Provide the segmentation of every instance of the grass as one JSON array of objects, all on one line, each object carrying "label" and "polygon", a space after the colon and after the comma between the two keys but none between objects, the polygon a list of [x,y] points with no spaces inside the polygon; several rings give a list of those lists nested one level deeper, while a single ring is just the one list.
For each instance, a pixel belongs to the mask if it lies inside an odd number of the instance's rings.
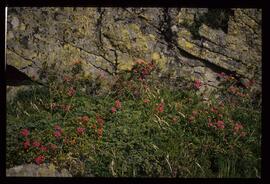
[{"label": "grass", "polygon": [[[27,91],[20,92],[16,98],[7,104],[7,158],[6,162],[7,168],[26,163],[35,163],[38,156],[44,155],[45,159],[40,162],[52,163],[59,169],[66,168],[74,176],[132,177],[213,177],[217,178],[226,177],[260,177],[261,169],[261,113],[260,108],[255,108],[249,97],[239,97],[234,106],[228,98],[221,100],[210,95],[209,100],[205,101],[202,96],[197,94],[197,89],[183,90],[174,90],[163,84],[158,84],[151,80],[145,80],[151,76],[133,75],[126,74],[115,83],[107,92],[96,95],[90,95],[82,89],[89,83],[82,80],[75,80],[63,82],[52,82],[49,88],[39,87],[33,87]],[[36,140],[48,148],[47,152],[31,144]],[[22,129],[27,129],[31,132],[27,137],[20,134]],[[31,145],[24,149],[23,144],[28,139]],[[58,131],[63,133],[58,138],[53,134]],[[80,134],[76,128],[86,128]],[[61,131],[53,126],[60,125]],[[117,104],[117,100],[121,102],[121,107]],[[114,113],[112,107],[118,107]],[[55,144],[57,148],[52,148],[51,144]],[[237,123],[243,125],[236,128]],[[142,80],[137,80],[141,76]],[[209,123],[213,123],[212,127]]]}]

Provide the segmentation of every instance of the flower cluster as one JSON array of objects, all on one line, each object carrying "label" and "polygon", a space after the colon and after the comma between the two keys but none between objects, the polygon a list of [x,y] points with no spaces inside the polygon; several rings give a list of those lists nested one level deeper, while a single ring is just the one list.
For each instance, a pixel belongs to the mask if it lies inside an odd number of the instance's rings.
[{"label": "flower cluster", "polygon": [[85,115],[81,117],[79,117],[79,119],[83,124],[87,124],[89,122],[90,118],[86,115]]},{"label": "flower cluster", "polygon": [[133,66],[131,71],[133,75],[133,76],[137,76],[135,77],[140,80],[144,80],[146,76],[151,74],[151,73],[156,67],[154,63],[152,62],[147,63],[146,61],[139,59],[138,59]]},{"label": "flower cluster", "polygon": [[52,134],[57,138],[60,138],[62,133],[63,133],[63,132],[62,128],[58,125],[56,125],[58,124],[54,125],[54,129],[56,131]]},{"label": "flower cluster", "polygon": [[156,106],[155,110],[160,113],[163,113],[164,111],[164,103],[162,102],[158,104],[156,104]]},{"label": "flower cluster", "polygon": [[40,165],[41,164],[45,161],[45,156],[43,155],[41,155],[36,158],[35,159],[36,164]]},{"label": "flower cluster", "polygon": [[67,95],[70,97],[74,96],[76,92],[76,90],[72,87],[70,87],[67,92]]},{"label": "flower cluster", "polygon": [[104,125],[104,121],[102,117],[98,115],[96,117],[96,121],[98,125],[98,127],[97,134],[99,139],[102,137],[103,133]]},{"label": "flower cluster", "polygon": [[194,88],[198,90],[201,88],[202,84],[203,83],[199,80],[195,80],[194,83]]},{"label": "flower cluster", "polygon": [[115,105],[111,108],[111,112],[114,113],[118,110],[116,109],[120,109],[122,107],[121,102],[120,100],[116,100],[115,103]]},{"label": "flower cluster", "polygon": [[27,129],[22,129],[24,130],[20,130],[22,131],[20,132],[23,137],[28,137],[28,136],[30,133],[31,132]]},{"label": "flower cluster", "polygon": [[208,123],[208,127],[213,127],[219,129],[224,129],[225,128],[224,121],[220,120],[219,120],[215,122],[213,122],[209,121],[211,119],[207,120],[210,122]]},{"label": "flower cluster", "polygon": [[83,135],[85,132],[85,128],[81,127],[78,127],[76,130],[78,135]]}]

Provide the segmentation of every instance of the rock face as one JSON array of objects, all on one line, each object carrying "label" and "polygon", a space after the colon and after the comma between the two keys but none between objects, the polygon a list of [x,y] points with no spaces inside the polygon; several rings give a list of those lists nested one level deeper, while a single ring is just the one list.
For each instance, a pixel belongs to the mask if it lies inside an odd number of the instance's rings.
[{"label": "rock face", "polygon": [[191,81],[195,79],[201,80],[205,86],[217,86],[218,82],[216,78],[216,72],[233,73],[244,79],[255,79],[259,89],[261,85],[261,9],[209,9],[201,8],[195,9],[191,8],[8,8],[7,52],[7,62],[19,68],[25,67],[25,72],[38,78],[38,69],[45,63],[51,64],[55,63],[58,68],[66,68],[75,60],[80,60],[84,67],[83,75],[87,76],[105,72],[108,76],[116,74],[122,70],[129,70],[132,66],[134,60],[138,58],[155,61],[161,67],[160,77],[169,75],[171,80],[182,78]]},{"label": "rock face", "polygon": [[27,164],[25,165],[17,166],[6,170],[6,176],[20,176],[39,177],[72,177],[70,173],[68,173],[68,171],[64,169],[60,172],[58,172],[53,164],[43,164],[39,166],[34,164]]}]

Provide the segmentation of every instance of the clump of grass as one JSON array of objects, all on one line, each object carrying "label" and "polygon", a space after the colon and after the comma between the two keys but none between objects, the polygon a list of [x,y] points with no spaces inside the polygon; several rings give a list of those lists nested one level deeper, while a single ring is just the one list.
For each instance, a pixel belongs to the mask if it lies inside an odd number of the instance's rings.
[{"label": "clump of grass", "polygon": [[[150,80],[151,74],[155,67],[153,63],[138,61],[130,72],[122,74],[111,90],[98,96],[90,95],[81,89],[85,84],[83,80],[65,76],[62,81],[53,83],[47,88],[34,88],[28,91],[21,92],[16,99],[7,104],[7,167],[28,163],[41,164],[45,162],[53,163],[60,169],[67,168],[73,176],[136,177],[260,177],[261,169],[261,157],[260,148],[261,140],[260,109],[256,109],[246,105],[249,101],[248,97],[240,95],[240,100],[234,102],[238,105],[232,106],[230,100],[218,99],[211,95],[209,101],[204,100],[202,96],[196,93],[202,84],[197,80],[194,84],[194,88],[189,90],[173,90],[162,84],[158,84]],[[243,94],[247,92],[241,89]]]}]

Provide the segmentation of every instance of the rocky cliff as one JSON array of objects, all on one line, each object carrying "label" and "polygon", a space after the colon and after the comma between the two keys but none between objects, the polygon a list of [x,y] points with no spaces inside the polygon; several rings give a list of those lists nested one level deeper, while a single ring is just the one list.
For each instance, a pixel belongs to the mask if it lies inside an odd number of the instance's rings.
[{"label": "rocky cliff", "polygon": [[205,87],[214,87],[218,85],[216,74],[222,72],[233,74],[242,79],[255,79],[257,87],[260,90],[261,82],[261,9],[225,9],[183,8],[8,8],[7,51],[7,62],[21,69],[31,76],[39,77],[37,71],[41,68],[43,63],[54,64],[59,68],[69,67],[70,63],[78,60],[82,62],[85,77],[91,77],[101,72],[108,76],[116,74],[122,70],[130,70],[134,60],[138,58],[155,61],[161,69],[159,76],[168,78],[172,81],[181,78],[191,81],[195,79],[201,80]]}]

